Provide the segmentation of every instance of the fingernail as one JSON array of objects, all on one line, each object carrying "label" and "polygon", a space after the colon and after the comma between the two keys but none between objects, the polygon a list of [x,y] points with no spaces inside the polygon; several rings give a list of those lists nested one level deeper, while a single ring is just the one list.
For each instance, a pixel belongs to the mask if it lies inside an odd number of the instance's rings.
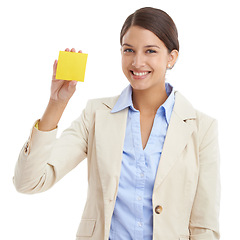
[{"label": "fingernail", "polygon": [[75,86],[77,83],[77,81],[72,81],[73,86]]}]

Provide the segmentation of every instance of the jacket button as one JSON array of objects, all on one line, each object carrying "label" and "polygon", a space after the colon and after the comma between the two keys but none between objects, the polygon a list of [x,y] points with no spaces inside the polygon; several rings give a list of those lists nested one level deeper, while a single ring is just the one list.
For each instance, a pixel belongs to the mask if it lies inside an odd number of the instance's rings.
[{"label": "jacket button", "polygon": [[24,147],[24,151],[26,155],[27,154],[29,146],[29,142],[27,142]]},{"label": "jacket button", "polygon": [[160,214],[161,213],[163,209],[162,206],[158,205],[157,207],[156,205],[155,212],[155,213]]}]

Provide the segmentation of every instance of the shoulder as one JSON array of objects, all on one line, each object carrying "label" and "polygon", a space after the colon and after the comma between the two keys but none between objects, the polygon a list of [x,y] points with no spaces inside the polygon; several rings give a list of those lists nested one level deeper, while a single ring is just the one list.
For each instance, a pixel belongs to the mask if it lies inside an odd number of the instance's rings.
[{"label": "shoulder", "polygon": [[86,106],[86,110],[89,111],[89,110],[95,112],[97,110],[105,110],[112,109],[116,103],[120,95],[116,95],[118,96],[107,97],[101,98],[89,99]]},{"label": "shoulder", "polygon": [[201,138],[210,130],[208,129],[214,128],[216,131],[217,125],[217,120],[213,117],[195,108],[188,99],[185,98],[180,92],[176,91],[175,94],[175,103],[174,110],[180,118],[187,123],[193,126],[198,133],[199,137]]},{"label": "shoulder", "polygon": [[189,100],[183,95],[178,91],[175,91],[175,110],[180,117],[188,119],[189,118],[195,118],[196,120],[205,121],[210,121],[214,120],[214,118],[207,114],[195,108]]},{"label": "shoulder", "polygon": [[89,99],[87,102],[86,106],[84,110],[85,113],[90,116],[94,117],[96,111],[103,110],[108,111],[110,112],[116,103],[120,95],[115,96],[100,98]]},{"label": "shoulder", "polygon": [[206,145],[206,142],[212,142],[215,138],[215,141],[218,137],[218,123],[217,119],[213,118],[213,117],[206,114],[198,110],[196,110],[197,118],[196,117],[196,122],[198,133],[199,143],[202,148]]},{"label": "shoulder", "polygon": [[110,112],[112,108],[115,104],[117,100],[119,97],[119,95],[117,95],[117,96],[101,98],[89,99],[87,102],[87,103],[80,116],[72,122],[72,127],[74,124],[79,127],[82,124],[88,128],[93,125],[95,117],[96,112],[99,111],[108,111]]}]

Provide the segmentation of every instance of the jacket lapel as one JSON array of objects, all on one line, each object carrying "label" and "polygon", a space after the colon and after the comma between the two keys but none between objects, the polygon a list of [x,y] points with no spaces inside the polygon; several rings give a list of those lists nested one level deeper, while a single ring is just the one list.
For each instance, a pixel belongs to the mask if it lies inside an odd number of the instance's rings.
[{"label": "jacket lapel", "polygon": [[127,108],[117,113],[110,113],[111,109],[102,110],[98,110],[96,113],[95,131],[96,135],[96,142],[97,160],[102,187],[103,191],[104,201],[108,202],[114,200],[117,193],[116,190],[117,190],[120,174],[122,155],[125,133],[127,117],[128,110]]},{"label": "jacket lapel", "polygon": [[161,157],[159,164],[157,173],[155,181],[154,190],[155,192],[167,176],[174,164],[181,154],[188,142],[191,136],[194,129],[193,125],[190,124],[187,120],[196,118],[196,114],[194,109],[191,105],[179,92],[175,92],[175,102],[172,114],[168,128],[167,133],[165,140]]}]

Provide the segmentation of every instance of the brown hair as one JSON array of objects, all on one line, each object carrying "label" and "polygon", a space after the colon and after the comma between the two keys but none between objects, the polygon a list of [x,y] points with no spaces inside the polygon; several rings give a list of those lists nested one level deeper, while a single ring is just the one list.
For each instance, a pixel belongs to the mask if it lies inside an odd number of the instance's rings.
[{"label": "brown hair", "polygon": [[165,12],[159,9],[149,7],[145,7],[137,10],[126,19],[121,30],[120,37],[120,43],[122,46],[122,39],[125,34],[131,26],[138,26],[151,31],[152,32],[164,43],[170,53],[171,51],[175,49],[179,52],[179,47],[178,34],[176,26],[171,17]]}]

